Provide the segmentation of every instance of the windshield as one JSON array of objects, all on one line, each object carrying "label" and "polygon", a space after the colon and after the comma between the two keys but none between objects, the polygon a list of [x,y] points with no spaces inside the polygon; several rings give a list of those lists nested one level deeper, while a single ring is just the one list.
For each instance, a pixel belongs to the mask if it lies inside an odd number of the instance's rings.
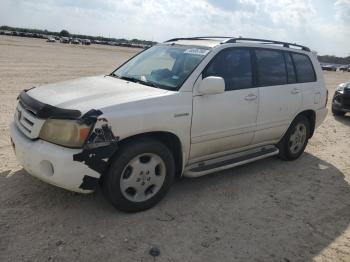
[{"label": "windshield", "polygon": [[163,89],[172,90],[177,91],[187,78],[207,54],[210,50],[210,48],[193,46],[167,45],[157,45],[146,50],[133,58],[112,73],[111,76]]}]

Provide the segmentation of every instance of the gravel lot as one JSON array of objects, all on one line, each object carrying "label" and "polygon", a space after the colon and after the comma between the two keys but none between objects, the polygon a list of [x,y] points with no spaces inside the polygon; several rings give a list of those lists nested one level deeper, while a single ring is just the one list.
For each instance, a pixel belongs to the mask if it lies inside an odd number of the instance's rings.
[{"label": "gravel lot", "polygon": [[[283,162],[276,158],[271,158],[197,179],[183,179],[176,182],[167,197],[153,209],[138,214],[126,214],[117,211],[107,203],[100,192],[89,195],[82,195],[66,191],[49,185],[29,176],[17,163],[10,145],[8,127],[13,115],[17,96],[21,90],[37,85],[85,76],[108,73],[139,50],[134,49],[100,46],[76,46],[57,43],[47,43],[43,40],[0,36],[0,261],[204,261],[279,261],[283,262],[306,261],[350,261],[350,115],[343,118],[335,118],[329,113],[325,121],[315,134],[302,157],[294,162]],[[350,73],[326,72],[325,77],[331,98],[337,85],[350,79]],[[150,247],[158,247],[161,253],[159,257],[153,258],[148,254]]]}]

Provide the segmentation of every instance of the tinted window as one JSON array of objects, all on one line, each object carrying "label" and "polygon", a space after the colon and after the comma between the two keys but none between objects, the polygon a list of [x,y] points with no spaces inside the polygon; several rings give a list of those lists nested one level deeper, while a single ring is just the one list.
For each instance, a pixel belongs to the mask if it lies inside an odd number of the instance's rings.
[{"label": "tinted window", "polygon": [[219,53],[211,62],[208,67],[204,70],[203,74],[203,78],[210,76],[219,76],[225,79],[225,91],[248,88],[252,87],[252,74],[250,52],[249,50],[239,49],[228,49]]},{"label": "tinted window", "polygon": [[275,51],[269,50],[256,50],[257,65],[258,75],[258,83],[262,86],[279,85],[287,83],[287,79],[286,68],[282,52]]},{"label": "tinted window", "polygon": [[311,62],[309,58],[305,55],[300,54],[292,53],[292,57],[295,65],[298,82],[309,82],[316,81],[316,78],[312,63]]},{"label": "tinted window", "polygon": [[294,68],[293,62],[289,53],[285,53],[285,59],[287,71],[287,79],[288,83],[296,83],[296,76]]}]

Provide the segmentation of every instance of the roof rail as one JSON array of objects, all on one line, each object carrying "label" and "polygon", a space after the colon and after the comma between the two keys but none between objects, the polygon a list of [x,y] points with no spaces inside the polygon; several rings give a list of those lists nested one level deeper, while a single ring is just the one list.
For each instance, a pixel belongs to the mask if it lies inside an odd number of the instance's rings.
[{"label": "roof rail", "polygon": [[175,38],[165,41],[166,42],[172,42],[182,40],[202,40],[219,39],[223,39],[222,44],[227,43],[237,43],[237,41],[241,41],[258,42],[262,44],[271,44],[282,45],[283,47],[290,48],[291,46],[298,47],[305,51],[311,51],[308,47],[294,43],[285,42],[272,40],[263,39],[249,38],[240,37],[236,38],[235,37],[219,36],[200,36],[198,37],[179,38]]},{"label": "roof rail", "polygon": [[198,37],[191,37],[179,38],[175,38],[165,41],[166,42],[172,42],[182,40],[202,40],[219,39],[230,39],[233,37],[221,36],[200,36]]},{"label": "roof rail", "polygon": [[284,46],[282,47],[290,48],[290,46],[293,46],[298,47],[305,51],[310,51],[310,49],[308,47],[294,43],[283,42],[279,41],[262,39],[250,38],[246,38],[240,37],[238,38],[232,38],[228,40],[224,41],[224,43],[235,43],[238,41],[244,41],[259,42],[263,44],[276,44]]}]

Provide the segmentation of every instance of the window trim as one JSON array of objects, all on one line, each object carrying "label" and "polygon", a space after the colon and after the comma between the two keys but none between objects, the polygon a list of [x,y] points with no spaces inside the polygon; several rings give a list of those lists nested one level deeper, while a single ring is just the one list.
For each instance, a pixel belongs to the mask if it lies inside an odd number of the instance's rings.
[{"label": "window trim", "polygon": [[256,80],[255,63],[253,55],[254,55],[254,52],[251,47],[228,47],[221,50],[216,54],[215,54],[204,68],[200,74],[201,79],[203,80],[203,74],[207,69],[213,62],[218,55],[223,52],[229,50],[248,50],[250,57],[250,63],[252,75],[252,86],[247,88],[242,88],[230,90],[225,90],[225,92],[229,92],[239,90],[249,89],[258,87],[256,84]]},{"label": "window trim", "polygon": [[[296,68],[294,62],[290,53],[291,52],[285,51],[284,54],[285,65],[287,74],[287,84],[294,84],[298,83],[298,80],[296,72]],[[293,69],[295,77],[295,82],[291,83],[289,82],[290,76],[287,66],[287,63],[286,56],[289,56]]]}]

